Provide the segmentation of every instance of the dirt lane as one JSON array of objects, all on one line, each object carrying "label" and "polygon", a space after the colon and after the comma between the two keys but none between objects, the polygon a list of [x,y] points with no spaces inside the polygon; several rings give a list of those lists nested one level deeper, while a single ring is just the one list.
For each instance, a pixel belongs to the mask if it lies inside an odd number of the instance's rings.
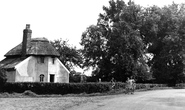
[{"label": "dirt lane", "polygon": [[174,89],[170,90],[161,90],[142,92],[138,92],[133,95],[119,95],[112,97],[104,99],[102,101],[101,97],[100,100],[94,100],[93,102],[89,102],[85,104],[83,104],[79,106],[74,106],[74,107],[67,110],[185,110],[185,90],[183,89]]},{"label": "dirt lane", "polygon": [[167,90],[158,90],[141,92],[137,92],[133,95],[127,95],[123,94],[115,95],[104,96],[84,97],[61,97],[35,98],[0,98],[0,110],[185,110],[185,89],[171,89]]},{"label": "dirt lane", "polygon": [[94,99],[90,98],[82,97],[57,97],[59,98],[54,97],[52,98],[0,98],[0,110],[66,110],[67,108],[71,108],[71,107],[79,105],[83,103],[89,102]]}]

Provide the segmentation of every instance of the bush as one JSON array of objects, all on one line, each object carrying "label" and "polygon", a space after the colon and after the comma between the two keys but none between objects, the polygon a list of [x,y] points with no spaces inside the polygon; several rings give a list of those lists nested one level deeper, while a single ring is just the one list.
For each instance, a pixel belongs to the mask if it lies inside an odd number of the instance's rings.
[{"label": "bush", "polygon": [[0,92],[1,92],[3,87],[7,80],[5,70],[1,68],[0,69]]},{"label": "bush", "polygon": [[23,82],[11,83],[7,82],[4,87],[3,90],[5,92],[13,93],[14,92],[18,93],[22,93],[27,90],[29,90],[37,94],[71,94],[88,93],[95,93],[100,92],[100,93],[110,91],[109,84],[101,83],[37,83]]},{"label": "bush", "polygon": [[149,89],[163,87],[168,87],[167,84],[136,84],[136,89]]},{"label": "bush", "polygon": [[22,94],[24,95],[34,97],[38,95],[33,92],[29,90],[27,90]]},{"label": "bush", "polygon": [[176,84],[175,87],[175,88],[182,89],[183,88],[184,90],[185,86],[185,83],[178,83],[180,84]]},{"label": "bush", "polygon": [[69,82],[74,83],[79,83],[81,80],[81,76],[79,75],[73,75],[69,74]]},{"label": "bush", "polygon": [[[112,90],[112,84],[109,82],[105,82],[97,83],[93,82],[89,83],[45,83],[33,82],[35,83],[27,82],[21,82],[13,83],[7,82],[4,86],[3,91],[6,92],[11,93],[15,92],[18,93],[22,93],[28,90],[33,92],[37,94],[62,94],[60,95],[67,94],[73,94],[88,93],[86,94],[93,93],[102,93],[107,92],[111,90]],[[167,87],[167,85],[163,84],[136,84],[136,89],[148,89],[162,87]],[[115,85],[114,90],[121,90],[125,89],[126,84],[121,82],[116,82]],[[24,93],[27,94],[27,93],[28,92]]]}]

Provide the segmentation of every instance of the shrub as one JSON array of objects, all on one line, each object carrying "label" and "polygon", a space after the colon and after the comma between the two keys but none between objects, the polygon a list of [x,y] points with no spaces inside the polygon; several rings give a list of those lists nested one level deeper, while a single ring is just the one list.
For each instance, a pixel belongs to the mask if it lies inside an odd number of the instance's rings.
[{"label": "shrub", "polygon": [[22,94],[24,95],[34,97],[38,95],[33,92],[29,90],[27,90]]},{"label": "shrub", "polygon": [[175,87],[176,88],[180,89],[185,88],[185,83],[178,83],[180,84],[176,84]]},{"label": "shrub", "polygon": [[5,70],[1,68],[0,69],[0,92],[1,92],[3,87],[7,80]]},{"label": "shrub", "polygon": [[[97,83],[93,82],[89,83],[46,83],[32,82],[34,83],[28,82],[21,82],[13,83],[7,82],[4,86],[3,90],[6,92],[12,93],[14,92],[18,93],[22,93],[28,90],[33,92],[37,94],[62,94],[60,95],[67,94],[73,94],[88,93],[86,94],[93,93],[100,93],[107,92],[111,90],[112,90],[112,84],[109,82],[105,82]],[[136,84],[136,89],[149,89],[159,87],[167,87],[167,85],[163,84]],[[115,90],[121,90],[125,89],[126,84],[121,82],[116,82],[114,89]],[[27,93],[28,92],[24,93],[27,94]],[[29,95],[29,92],[28,93]]]},{"label": "shrub", "polygon": [[168,87],[167,84],[136,84],[136,89],[148,89],[157,88],[164,87]]},{"label": "shrub", "polygon": [[13,83],[7,82],[9,83],[6,83],[3,89],[5,93],[6,92],[12,93],[14,92],[18,93],[22,93],[27,90],[29,90],[37,94],[71,94],[88,93],[95,93],[100,92],[100,93],[109,91],[109,84],[103,83],[39,83],[21,82]]}]

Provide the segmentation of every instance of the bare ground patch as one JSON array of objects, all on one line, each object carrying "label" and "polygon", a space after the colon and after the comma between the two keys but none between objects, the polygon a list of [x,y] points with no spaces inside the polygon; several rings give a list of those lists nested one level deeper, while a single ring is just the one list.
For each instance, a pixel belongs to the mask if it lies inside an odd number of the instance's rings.
[{"label": "bare ground patch", "polygon": [[11,93],[13,94],[5,93],[1,93],[0,96],[0,110],[65,110],[70,108],[74,106],[79,106],[82,104],[88,103],[89,102],[93,102],[99,99],[104,99],[111,96],[94,96],[95,94],[92,96],[84,96],[84,94],[73,95],[73,94],[63,96],[61,95],[38,95],[30,92],[26,92],[21,94],[17,93]]},{"label": "bare ground patch", "polygon": [[[77,107],[83,105],[87,103],[97,103],[105,99],[110,99],[117,96],[118,94],[123,95],[124,95],[124,90],[118,91],[111,91],[107,93],[102,93],[84,94],[86,93],[78,94],[59,95],[38,95],[30,91],[26,91],[23,93],[10,93],[12,94],[6,93],[0,93],[0,110],[64,110],[72,108],[75,106]],[[103,105],[98,105],[101,106]]]},{"label": "bare ground patch", "polygon": [[93,101],[93,98],[87,97],[65,97],[53,98],[49,97],[51,98],[1,98],[0,101],[0,110],[26,110],[24,109],[29,110],[64,110],[71,107],[81,105],[79,104],[85,103],[91,101]]}]

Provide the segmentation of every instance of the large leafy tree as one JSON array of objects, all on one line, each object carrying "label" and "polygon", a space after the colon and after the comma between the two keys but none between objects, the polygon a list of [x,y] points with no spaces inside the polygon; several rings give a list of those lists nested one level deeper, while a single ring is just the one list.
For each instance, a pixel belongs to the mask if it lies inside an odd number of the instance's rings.
[{"label": "large leafy tree", "polygon": [[71,71],[75,71],[74,70],[75,65],[77,67],[81,67],[82,65],[82,56],[80,50],[77,49],[77,48],[70,45],[69,45],[67,40],[58,39],[58,40],[51,41],[51,43],[56,49],[59,53],[60,54],[59,58],[62,63]]},{"label": "large leafy tree", "polygon": [[98,24],[89,26],[86,30],[82,35],[81,44],[83,47],[82,51],[84,59],[84,67],[92,66],[94,68],[93,75],[104,80],[109,80],[113,77],[119,81],[125,81],[127,77],[131,76],[135,76],[139,80],[145,80],[149,77],[146,77],[148,73],[148,69],[144,57],[145,52],[143,47],[145,47],[140,34],[139,30],[142,22],[142,18],[141,7],[133,2],[129,1],[127,5],[123,0],[116,0],[118,1],[111,0],[109,3],[110,7],[103,7],[104,13],[99,15]]},{"label": "large leafy tree", "polygon": [[153,74],[153,78],[159,83],[169,83],[173,84],[181,82],[185,82],[184,66],[185,62],[185,44],[185,4],[174,4],[167,6],[161,8],[156,6],[145,8],[139,6],[130,1],[129,1],[127,5],[124,1],[118,0],[117,1],[111,0],[109,3],[110,7],[103,7],[105,13],[100,14],[97,24],[91,26],[83,33],[81,43],[83,47],[84,62],[84,66],[92,66],[95,68],[93,74],[94,76],[102,78],[108,80],[112,77],[120,81],[124,81],[126,77],[131,76],[135,76],[136,79],[142,81],[150,77],[151,79],[151,75],[149,72],[149,65]]},{"label": "large leafy tree", "polygon": [[184,34],[185,30],[184,25],[185,18],[184,14],[185,12],[185,8],[183,4],[178,5],[178,4],[173,3],[172,5],[166,6],[162,8],[156,7],[158,6],[153,6],[145,9],[143,13],[143,21],[142,25],[140,29],[140,33],[147,49],[149,53],[151,53],[153,56],[152,60],[149,63],[152,69],[154,77],[158,83],[170,83],[174,84],[180,82],[184,82],[184,74],[183,70],[184,66],[183,60],[185,59],[183,58],[184,52],[184,38],[185,38]]}]

